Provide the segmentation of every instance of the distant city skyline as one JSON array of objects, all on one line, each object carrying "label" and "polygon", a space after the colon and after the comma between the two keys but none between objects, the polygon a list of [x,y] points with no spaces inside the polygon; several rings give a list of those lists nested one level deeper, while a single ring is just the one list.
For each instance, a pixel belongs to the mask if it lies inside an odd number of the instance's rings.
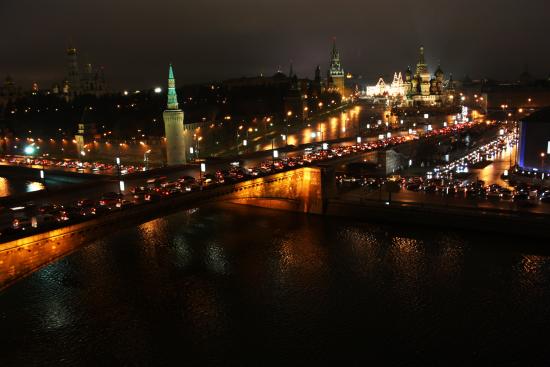
[{"label": "distant city skyline", "polygon": [[280,67],[286,74],[291,60],[298,76],[312,78],[316,65],[320,65],[324,76],[329,65],[332,38],[336,36],[344,70],[372,81],[383,75],[388,76],[416,63],[419,45],[425,45],[430,72],[434,72],[439,62],[447,76],[450,72],[459,80],[467,74],[474,78],[516,79],[526,66],[534,77],[546,78],[550,72],[550,51],[545,45],[550,26],[544,18],[550,9],[550,5],[542,0],[532,0],[527,3],[494,0],[484,1],[440,2],[433,0],[413,4],[404,0],[371,4],[349,0],[336,3],[327,0],[294,2],[288,0],[270,1],[247,0],[199,2],[191,1],[183,3],[167,0],[160,0],[153,4],[141,0],[95,1],[93,6],[62,0],[53,0],[48,7],[38,7],[29,0],[6,0],[0,6],[2,13],[11,15],[4,18],[5,28],[11,31],[0,40],[0,46],[5,51],[0,61],[0,78],[11,75],[19,86],[30,89],[32,81],[37,81],[43,90],[65,79],[67,71],[66,47],[70,44],[78,49],[80,64],[90,62],[96,66],[104,66],[108,85],[115,90],[164,86],[167,65],[171,62],[178,71],[178,85],[219,80],[244,76],[271,75]]}]

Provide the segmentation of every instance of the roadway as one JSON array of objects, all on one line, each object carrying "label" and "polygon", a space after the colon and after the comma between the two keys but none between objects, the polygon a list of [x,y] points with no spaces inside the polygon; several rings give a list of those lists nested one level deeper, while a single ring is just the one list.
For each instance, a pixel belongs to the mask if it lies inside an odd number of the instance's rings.
[{"label": "roadway", "polygon": [[[464,193],[460,193],[450,196],[434,193],[427,193],[420,191],[412,191],[403,189],[397,193],[393,193],[391,196],[392,201],[407,203],[415,203],[429,205],[446,206],[467,207],[469,208],[515,210],[546,214],[550,214],[550,204],[534,201],[528,206],[514,202],[510,199],[502,200],[504,199],[496,200],[473,198],[467,198]],[[515,148],[510,148],[500,153],[487,165],[482,168],[473,169],[467,174],[460,175],[463,179],[472,181],[479,180],[483,180],[486,185],[497,184],[504,187],[510,187],[507,181],[503,180],[502,176],[505,170],[509,169],[510,161],[510,157],[515,157]],[[370,201],[388,201],[389,197],[388,193],[379,190],[369,191],[364,187],[347,192],[341,196],[341,200],[348,200],[353,202]]]},{"label": "roadway", "polygon": [[514,158],[516,153],[516,149],[514,146],[513,148],[509,148],[496,155],[495,159],[488,165],[482,168],[474,169],[471,170],[471,177],[475,177],[480,180],[484,181],[487,185],[493,184],[497,184],[507,188],[511,188],[508,182],[502,179],[502,174],[503,176],[505,170],[509,170],[511,165],[513,165]]}]

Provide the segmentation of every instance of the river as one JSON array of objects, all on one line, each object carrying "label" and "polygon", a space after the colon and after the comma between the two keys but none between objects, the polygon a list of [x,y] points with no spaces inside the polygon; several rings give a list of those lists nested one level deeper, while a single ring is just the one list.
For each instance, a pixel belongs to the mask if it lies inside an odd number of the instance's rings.
[{"label": "river", "polygon": [[534,241],[440,230],[403,228],[346,220],[227,205],[183,212],[116,232],[46,267],[0,293],[0,366],[75,366],[218,365],[255,366],[318,365],[476,365],[523,366],[548,365],[550,354],[547,337],[550,327],[550,253]]}]

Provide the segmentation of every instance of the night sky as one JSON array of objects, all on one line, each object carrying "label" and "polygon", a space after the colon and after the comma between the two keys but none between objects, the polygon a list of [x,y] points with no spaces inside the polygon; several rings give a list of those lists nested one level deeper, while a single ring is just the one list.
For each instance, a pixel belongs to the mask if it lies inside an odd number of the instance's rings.
[{"label": "night sky", "polygon": [[440,59],[444,72],[452,72],[458,80],[465,76],[516,79],[527,64],[531,73],[538,77],[546,77],[550,72],[550,20],[550,0],[386,0],[382,1],[356,0],[112,0],[0,0],[0,11],[3,25],[0,40],[0,77],[9,74],[26,89],[32,80],[37,80],[44,89],[64,78],[66,71],[65,49],[70,41],[78,48],[80,60],[104,66],[107,80],[112,88],[146,88],[165,83],[168,62],[174,63],[177,85],[235,77],[274,73],[280,64],[285,73],[291,60],[298,75],[311,77],[316,64],[320,64],[324,74],[328,64],[332,37],[336,37],[345,70],[362,75],[369,81],[416,63],[418,45],[424,44],[432,72]]}]

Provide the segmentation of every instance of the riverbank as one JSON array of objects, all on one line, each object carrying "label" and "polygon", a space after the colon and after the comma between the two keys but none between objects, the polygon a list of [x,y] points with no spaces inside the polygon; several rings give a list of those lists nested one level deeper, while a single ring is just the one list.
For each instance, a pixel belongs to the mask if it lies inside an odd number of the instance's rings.
[{"label": "riverbank", "polygon": [[536,238],[550,239],[550,215],[525,211],[485,208],[474,208],[432,204],[391,201],[393,202],[370,200],[363,200],[356,202],[335,199],[329,201],[326,214],[332,216],[346,217],[383,223],[462,230],[482,232],[503,235],[513,235]]}]

